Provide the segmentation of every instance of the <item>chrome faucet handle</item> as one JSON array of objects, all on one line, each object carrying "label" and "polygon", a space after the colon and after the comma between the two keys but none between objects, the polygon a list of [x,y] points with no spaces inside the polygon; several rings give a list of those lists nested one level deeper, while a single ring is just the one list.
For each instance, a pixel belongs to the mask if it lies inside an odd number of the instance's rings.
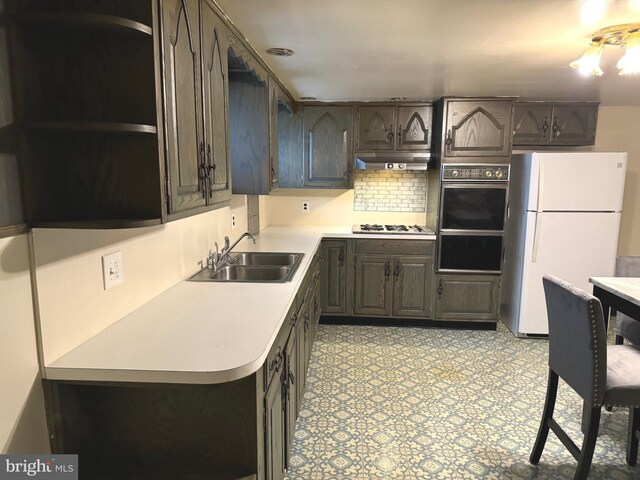
[{"label": "chrome faucet handle", "polygon": [[228,236],[225,236],[224,239],[225,244],[224,247],[223,251],[227,251],[228,252],[230,248],[230,240]]}]

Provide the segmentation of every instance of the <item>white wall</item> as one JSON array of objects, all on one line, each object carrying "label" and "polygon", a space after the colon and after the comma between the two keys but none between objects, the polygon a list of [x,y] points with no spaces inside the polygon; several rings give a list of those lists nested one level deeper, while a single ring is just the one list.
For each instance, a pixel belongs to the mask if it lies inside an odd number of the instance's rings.
[{"label": "white wall", "polygon": [[[114,230],[87,230],[37,229],[33,232],[44,358],[45,366],[73,348],[198,270],[198,261],[204,261],[216,241],[222,249],[224,236],[228,235],[232,241],[247,229],[246,196],[234,196],[231,206],[155,227]],[[108,290],[103,289],[101,256],[117,250],[122,251],[124,282]],[[237,227],[231,230],[231,211],[236,214]]]},{"label": "white wall", "polygon": [[618,255],[640,255],[640,118],[640,107],[604,107],[599,108],[599,114],[595,147],[595,151],[628,151],[628,162],[620,235],[618,247]]},{"label": "white wall", "polygon": [[44,410],[44,403],[38,363],[32,302],[27,235],[0,239],[0,341],[0,453],[49,453]]},{"label": "white wall", "polygon": [[[270,225],[348,225],[364,223],[401,224],[415,224],[424,225],[426,221],[426,213],[368,212],[354,211],[354,190],[314,190],[292,189],[290,190],[279,190],[266,197],[261,197],[261,222]],[[311,209],[309,213],[302,213],[301,203],[304,199],[311,202]]]}]

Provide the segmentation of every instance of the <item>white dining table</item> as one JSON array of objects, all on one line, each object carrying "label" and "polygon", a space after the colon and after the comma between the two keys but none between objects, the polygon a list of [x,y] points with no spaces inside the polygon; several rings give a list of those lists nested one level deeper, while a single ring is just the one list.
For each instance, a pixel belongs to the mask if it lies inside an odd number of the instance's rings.
[{"label": "white dining table", "polygon": [[602,305],[605,324],[607,328],[610,311],[613,309],[624,314],[640,322],[640,278],[636,277],[592,277],[588,279],[593,286],[593,295],[599,299]]}]

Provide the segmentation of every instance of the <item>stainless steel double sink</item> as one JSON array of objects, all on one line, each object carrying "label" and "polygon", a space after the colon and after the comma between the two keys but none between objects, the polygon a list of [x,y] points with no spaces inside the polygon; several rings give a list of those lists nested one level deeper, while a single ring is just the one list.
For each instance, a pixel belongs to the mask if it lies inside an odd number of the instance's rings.
[{"label": "stainless steel double sink", "polygon": [[205,268],[188,279],[188,281],[221,282],[273,283],[285,283],[291,281],[304,255],[300,253],[256,252],[235,254],[227,264],[215,270]]}]

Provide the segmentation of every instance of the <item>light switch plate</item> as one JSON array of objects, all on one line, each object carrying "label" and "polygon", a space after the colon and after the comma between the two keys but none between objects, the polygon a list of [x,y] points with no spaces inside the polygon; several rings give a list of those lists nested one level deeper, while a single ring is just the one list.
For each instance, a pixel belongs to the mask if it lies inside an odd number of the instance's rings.
[{"label": "light switch plate", "polygon": [[120,284],[124,281],[122,256],[121,251],[117,251],[110,254],[102,256],[103,277],[104,289],[106,290],[116,285]]}]

